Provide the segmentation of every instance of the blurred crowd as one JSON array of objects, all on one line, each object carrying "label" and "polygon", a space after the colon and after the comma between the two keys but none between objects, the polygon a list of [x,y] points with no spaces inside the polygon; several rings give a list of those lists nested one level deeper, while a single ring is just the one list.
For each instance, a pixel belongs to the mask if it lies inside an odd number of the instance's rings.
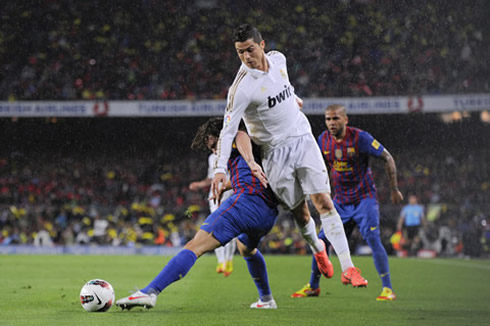
[{"label": "blurred crowd", "polygon": [[266,41],[266,48],[282,51],[287,57],[290,79],[301,97],[388,96],[422,94],[489,92],[490,70],[489,6],[487,1],[434,1],[411,3],[393,0],[381,1],[360,0],[283,2],[254,0],[245,2],[208,0],[182,1],[127,0],[115,1],[1,1],[0,48],[0,100],[68,100],[91,99],[137,100],[182,99],[223,99],[240,63],[234,50],[231,39],[234,28],[245,22],[256,25]]},{"label": "blurred crowd", "polygon": [[[29,0],[25,1],[2,1],[0,7],[0,101],[33,100],[79,100],[102,99],[122,100],[223,99],[240,64],[231,41],[234,28],[243,23],[253,23],[262,33],[268,49],[277,49],[287,56],[290,79],[300,97],[384,96],[489,92],[490,6],[483,0],[470,2],[442,1],[419,2],[354,0],[293,2],[212,0],[181,1],[123,0],[116,2]],[[144,136],[146,125],[126,127],[122,121],[108,125],[103,130],[87,126],[95,138],[84,144],[66,135],[70,128],[55,130],[48,142],[80,148],[74,151],[36,147],[44,135],[34,136],[30,145],[15,125],[0,122],[3,134],[0,150],[0,245],[27,244],[54,246],[74,244],[128,246],[150,245],[181,246],[192,237],[209,210],[205,190],[193,193],[188,187],[191,181],[203,179],[207,170],[206,156],[184,151],[170,154],[168,147],[177,146],[192,127],[168,129],[174,140],[162,139],[159,150],[136,150],[137,143],[158,141]],[[432,250],[439,255],[488,256],[490,179],[488,146],[475,150],[451,150],[436,141],[412,150],[401,146],[389,148],[398,163],[400,189],[407,198],[409,192],[417,195],[426,212],[427,222],[420,231],[418,249]],[[296,230],[290,216],[282,212],[274,229],[261,243],[265,253],[305,253],[308,249]],[[390,253],[397,254],[393,239],[401,207],[390,204],[386,178],[382,164],[373,164],[380,203],[383,242]],[[119,148],[132,147],[132,151],[86,153],[95,149],[99,140],[134,136],[135,144],[113,141]],[[362,253],[364,246],[358,232],[354,231],[350,242],[353,252]],[[425,134],[428,125],[419,131]]]},{"label": "blurred crowd", "polygon": [[[86,245],[137,246],[144,245],[181,246],[191,239],[208,213],[207,189],[197,192],[190,191],[188,187],[191,181],[200,180],[207,174],[207,156],[192,155],[169,158],[162,153],[139,153],[133,157],[119,157],[115,155],[57,155],[53,153],[30,155],[15,153],[0,160],[0,245],[27,244],[46,246],[81,244]],[[405,195],[416,194],[424,207],[427,221],[421,229],[418,249],[432,250],[437,255],[485,256],[489,254],[490,220],[488,199],[490,195],[490,174],[488,163],[490,156],[488,149],[470,155],[446,152],[442,150],[422,149],[393,153],[398,163],[400,189]],[[389,253],[396,254],[393,238],[402,206],[390,204],[388,184],[382,162],[372,162],[380,203],[382,239]],[[261,249],[267,253],[306,253],[308,248],[297,231],[289,214],[282,211],[273,231],[264,238]],[[365,244],[355,230],[350,240],[353,252],[362,253]]]}]

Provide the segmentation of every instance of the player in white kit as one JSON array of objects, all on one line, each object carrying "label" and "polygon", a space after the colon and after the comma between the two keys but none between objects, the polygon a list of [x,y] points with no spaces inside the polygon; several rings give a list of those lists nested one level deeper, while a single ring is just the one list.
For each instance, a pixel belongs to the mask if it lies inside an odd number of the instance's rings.
[{"label": "player in white kit", "polygon": [[294,88],[289,81],[285,56],[277,51],[264,52],[265,42],[255,27],[246,24],[240,26],[235,30],[234,45],[242,64],[228,93],[226,111],[217,149],[218,158],[214,167],[214,176],[211,187],[214,197],[219,196],[226,178],[226,165],[232,149],[232,143],[242,119],[252,140],[262,148],[262,164],[270,186],[284,207],[292,212],[297,226],[303,237],[309,244],[317,260],[319,269],[325,277],[333,277],[333,267],[327,255],[323,244],[317,236],[315,222],[311,217],[306,201],[308,194],[319,213],[324,231],[339,258],[345,279],[362,277],[359,270],[353,265],[342,221],[333,204],[330,194],[330,187],[327,169],[313,134],[308,120],[301,110],[302,102],[294,93]]},{"label": "player in white kit", "polygon": [[[216,273],[223,273],[224,276],[227,277],[232,273],[233,269],[233,257],[236,250],[236,239],[233,239],[226,244],[226,245],[218,247],[214,251],[216,255],[218,262],[216,269]],[[210,186],[213,178],[213,166],[215,161],[217,157],[215,153],[211,153],[208,158],[208,173],[207,177],[202,180],[198,181],[191,182],[189,186],[190,190],[194,191]],[[209,199],[209,209],[212,214],[219,206],[217,202]],[[229,197],[233,194],[233,190],[230,189],[223,192],[221,198],[221,202],[225,201]],[[208,198],[210,198],[212,194],[210,189],[209,193]]]}]

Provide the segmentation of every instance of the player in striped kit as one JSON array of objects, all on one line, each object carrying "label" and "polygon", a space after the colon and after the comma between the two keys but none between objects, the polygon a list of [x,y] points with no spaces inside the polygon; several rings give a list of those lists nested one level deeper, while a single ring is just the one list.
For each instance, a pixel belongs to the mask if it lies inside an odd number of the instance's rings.
[{"label": "player in striped kit", "polygon": [[[382,292],[377,298],[378,301],[390,301],[396,298],[391,282],[387,253],[381,242],[379,226],[379,210],[375,185],[369,163],[369,157],[381,158],[385,163],[385,169],[389,178],[392,202],[398,204],[403,200],[403,196],[398,189],[397,182],[395,161],[389,152],[367,132],[359,129],[347,126],[348,120],[345,107],[341,105],[335,104],[327,107],[325,113],[325,121],[327,128],[318,138],[318,144],[329,167],[334,189],[334,204],[341,217],[344,224],[353,221],[357,224],[362,235],[372,251],[374,263],[382,282],[383,287]],[[309,283],[299,291],[293,293],[292,297],[318,296],[320,292],[319,284],[320,275],[313,258],[311,279]],[[321,231],[319,236],[328,245],[328,240]]]},{"label": "player in striped kit", "polygon": [[[169,285],[185,276],[200,256],[224,244],[237,237],[237,245],[240,252],[246,261],[251,276],[254,281],[259,293],[259,300],[251,304],[250,308],[263,309],[276,309],[277,305],[272,295],[268,280],[268,276],[264,258],[257,247],[262,237],[270,231],[274,224],[278,214],[277,201],[273,193],[266,185],[265,176],[260,165],[255,161],[250,139],[245,132],[239,131],[233,143],[233,150],[227,165],[230,175],[229,183],[233,189],[233,195],[226,200],[212,213],[205,220],[192,240],[188,242],[180,252],[172,258],[159,274],[144,288],[127,297],[118,300],[115,304],[124,309],[130,309],[136,306],[151,308],[156,304],[157,296]],[[197,147],[204,147],[211,150],[216,146],[223,121],[220,117],[209,120],[200,127],[193,142],[201,145]]]},{"label": "player in striped kit", "polygon": [[[221,273],[227,278],[233,271],[233,257],[236,250],[236,239],[233,239],[226,244],[226,245],[218,247],[214,251],[218,261],[218,264],[216,268],[216,273]],[[195,191],[210,186],[213,176],[213,164],[217,157],[213,148],[213,152],[209,155],[208,160],[208,172],[207,177],[199,181],[195,181],[190,183],[189,188],[190,190]],[[209,208],[211,213],[215,211],[218,207],[218,204],[215,200],[209,199]],[[222,193],[221,201],[224,201],[232,195],[233,191],[231,189],[226,191]],[[212,196],[211,190],[209,190],[208,199]]]},{"label": "player in striped kit", "polygon": [[314,220],[311,217],[306,201],[308,194],[320,215],[323,229],[338,255],[345,278],[357,285],[367,285],[367,282],[353,265],[342,222],[333,204],[330,194],[330,187],[328,173],[320,151],[313,136],[309,122],[301,110],[302,101],[294,94],[294,88],[289,81],[285,56],[277,51],[264,52],[265,43],[256,27],[246,24],[240,26],[235,30],[234,45],[242,64],[228,93],[226,110],[217,150],[218,159],[216,163],[212,189],[215,197],[220,196],[221,186],[226,180],[226,165],[232,149],[232,144],[242,118],[253,142],[262,147],[262,164],[270,186],[284,207],[292,212],[296,223],[303,237],[309,244],[316,258],[320,271],[327,277],[333,277],[333,266],[328,258],[324,244],[318,237]]}]

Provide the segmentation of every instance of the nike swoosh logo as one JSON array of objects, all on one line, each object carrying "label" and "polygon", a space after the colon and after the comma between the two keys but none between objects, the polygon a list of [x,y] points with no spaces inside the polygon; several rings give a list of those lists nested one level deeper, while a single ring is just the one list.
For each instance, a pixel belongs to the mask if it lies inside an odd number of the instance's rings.
[{"label": "nike swoosh logo", "polygon": [[102,303],[100,299],[96,293],[94,293],[96,298],[97,298],[98,302],[98,306],[99,305]]},{"label": "nike swoosh logo", "polygon": [[373,231],[377,229],[377,226],[373,226],[375,227],[370,227],[370,230]]},{"label": "nike swoosh logo", "polygon": [[259,304],[257,304],[257,308],[261,308],[266,306],[265,305]]},{"label": "nike swoosh logo", "polygon": [[141,298],[145,298],[147,296],[131,296],[127,298],[129,299],[127,300],[133,300]]}]

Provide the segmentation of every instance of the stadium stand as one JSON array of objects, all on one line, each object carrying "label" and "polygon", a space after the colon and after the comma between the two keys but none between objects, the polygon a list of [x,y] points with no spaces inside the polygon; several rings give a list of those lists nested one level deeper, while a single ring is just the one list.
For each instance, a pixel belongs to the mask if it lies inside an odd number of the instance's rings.
[{"label": "stadium stand", "polygon": [[230,40],[233,29],[241,22],[253,23],[263,32],[269,48],[283,51],[289,59],[291,81],[301,97],[368,96],[485,92],[490,90],[488,57],[490,42],[487,33],[489,29],[489,6],[481,0],[469,4],[462,2],[424,2],[413,4],[397,1],[323,1],[284,2],[278,7],[275,2],[249,1],[242,3],[230,1],[196,1],[191,5],[186,1],[126,1],[116,3],[68,1],[43,1],[1,2],[0,9],[2,16],[0,47],[0,98],[5,100],[142,99],[203,99],[224,98],[239,63]]},{"label": "stadium stand", "polygon": [[[191,153],[189,146],[192,135],[184,130],[199,124],[201,119],[176,118],[172,119],[62,119],[54,123],[43,119],[0,120],[2,129],[10,141],[0,151],[0,245],[19,244],[56,245],[83,244],[102,244],[118,246],[154,245],[179,246],[192,237],[201,220],[207,215],[206,190],[201,193],[190,192],[187,187],[190,181],[201,178],[207,169],[206,153]],[[476,119],[447,126],[434,115],[417,115],[352,117],[352,123],[367,129],[392,150],[399,169],[399,187],[404,194],[417,193],[426,210],[429,221],[422,248],[434,250],[443,255],[488,255],[488,201],[490,193],[489,170],[490,151],[484,146],[488,128]],[[304,253],[307,249],[288,215],[283,213],[273,231],[263,242],[263,251],[271,253]],[[372,162],[378,189],[382,220],[383,240],[390,251],[395,254],[390,243],[401,207],[391,205],[383,165]],[[321,130],[321,118],[310,118],[317,133]],[[363,245],[354,232],[353,250]],[[422,131],[431,125],[430,135]],[[392,126],[388,133],[385,126]]]}]

